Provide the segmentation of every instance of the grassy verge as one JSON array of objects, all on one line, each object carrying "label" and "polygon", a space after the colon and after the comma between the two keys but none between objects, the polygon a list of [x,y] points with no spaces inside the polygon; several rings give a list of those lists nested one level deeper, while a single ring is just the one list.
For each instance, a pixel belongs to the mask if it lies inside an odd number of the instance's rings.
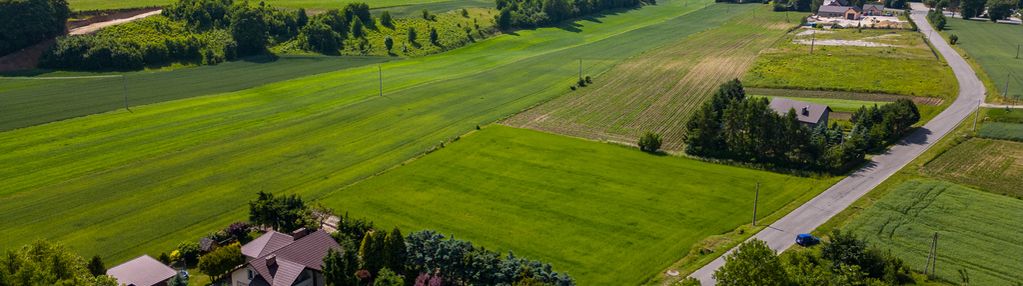
[{"label": "grassy verge", "polygon": [[636,149],[497,125],[488,127],[464,137],[442,149],[383,174],[336,192],[325,203],[359,216],[372,217],[379,224],[413,230],[426,228],[435,229],[503,251],[512,250],[518,255],[540,258],[571,274],[582,285],[633,285],[651,279],[705,237],[727,232],[749,221],[755,183],[760,182],[760,213],[771,214],[800,199],[807,199],[832,184],[835,180],[805,178],[704,162],[680,157],[647,154]]},{"label": "grassy verge", "polygon": [[[754,67],[744,78],[744,82],[751,87],[846,91],[855,92],[884,93],[917,96],[937,97],[945,99],[954,98],[957,91],[957,83],[951,70],[942,60],[936,58],[922,38],[916,32],[881,30],[865,30],[844,29],[818,33],[815,39],[804,30],[796,30],[777,46],[761,55]],[[888,45],[877,47],[851,46],[852,45]],[[810,42],[814,42],[814,53],[810,54]],[[821,45],[829,43],[836,45]]]}]

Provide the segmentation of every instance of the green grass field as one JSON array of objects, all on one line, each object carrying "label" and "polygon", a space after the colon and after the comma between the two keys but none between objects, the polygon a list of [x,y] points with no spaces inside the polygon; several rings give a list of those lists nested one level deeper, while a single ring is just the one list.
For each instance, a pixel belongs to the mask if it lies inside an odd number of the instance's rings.
[{"label": "green grass field", "polygon": [[[783,13],[772,13],[766,5],[733,5],[730,12],[739,16],[718,27],[680,39],[663,48],[655,49],[624,62],[604,74],[595,74],[591,85],[527,111],[507,120],[506,124],[580,137],[621,142],[634,142],[645,132],[652,131],[661,134],[664,139],[663,149],[675,151],[681,150],[685,125],[693,113],[710,97],[720,84],[728,80],[741,77],[752,64],[761,50],[770,47],[792,27],[798,25],[797,21],[787,22]],[[595,60],[586,58],[583,62]]]},{"label": "green grass field", "polygon": [[933,234],[939,233],[936,268],[938,277],[957,284],[961,283],[960,270],[965,270],[969,278],[969,285],[1014,285],[1023,279],[1023,264],[1019,260],[1023,255],[1023,238],[1019,231],[1019,222],[1023,215],[1023,200],[988,193],[949,183],[931,180],[911,180],[901,184],[847,225],[848,229],[867,239],[870,243],[883,249],[890,249],[914,270],[923,271]]},{"label": "green grass field", "polygon": [[10,239],[0,240],[0,249],[9,249],[42,237],[61,241],[87,256],[98,254],[112,265],[143,253],[159,253],[245,217],[247,203],[259,190],[292,192],[310,199],[325,199],[342,187],[392,167],[461,134],[567,92],[577,73],[576,57],[603,58],[584,67],[595,75],[610,68],[617,62],[727,21],[730,5],[701,2],[661,1],[658,5],[573,23],[569,26],[517,31],[442,54],[383,63],[384,97],[378,96],[377,67],[361,67],[269,84],[236,92],[191,98],[136,107],[132,113],[120,110],[0,133],[0,217],[0,227]]},{"label": "green grass field", "polygon": [[762,54],[743,81],[750,87],[797,89],[817,89],[856,92],[872,92],[904,95],[936,97],[947,99],[953,98],[957,92],[957,82],[950,68],[936,57],[917,32],[884,30],[865,30],[858,32],[853,29],[833,30],[826,34],[818,34],[816,41],[841,40],[893,45],[889,47],[836,46],[816,45],[813,54],[809,53],[810,45],[793,41],[811,41],[811,36],[799,35],[806,30],[800,29],[790,34],[776,46]]},{"label": "green grass field", "polygon": [[[436,0],[263,0],[267,3],[278,7],[291,8],[322,9],[334,9],[341,8],[348,3],[357,2],[364,2],[375,8],[427,4],[447,2],[452,2],[454,1]],[[174,2],[177,0],[70,0],[68,1],[73,11],[79,11],[102,10],[132,8],[164,6]],[[465,2],[475,2],[470,0]]]},{"label": "green grass field", "polygon": [[1009,141],[975,138],[964,142],[945,152],[935,159],[927,163],[922,170],[925,174],[959,183],[978,187],[982,189],[1015,197],[1023,197],[1023,169],[1023,143]]},{"label": "green grass field", "polygon": [[983,124],[979,130],[978,135],[987,138],[1008,140],[1019,141],[1023,141],[1023,124],[1016,123],[990,122]]},{"label": "green grass field", "polygon": [[434,229],[496,249],[551,262],[557,270],[566,271],[581,285],[636,285],[651,279],[687,252],[691,246],[707,236],[723,233],[749,222],[755,183],[761,182],[759,213],[766,216],[794,200],[818,193],[831,184],[834,180],[803,178],[670,156],[651,155],[634,148],[567,137],[523,129],[494,125],[468,135],[442,149],[391,171],[336,192],[322,202],[358,217],[365,216],[386,227],[394,225],[409,230]]},{"label": "green grass field", "polygon": [[[214,66],[205,66],[159,71],[148,71],[124,73],[108,73],[52,72],[29,77],[0,77],[0,99],[5,103],[0,105],[0,131],[24,127],[124,108],[126,94],[129,106],[137,106],[204,95],[228,92],[251,88],[269,83],[321,73],[381,63],[392,59],[381,57],[283,56],[270,62],[268,58],[256,58],[225,63]],[[111,76],[122,75],[126,78],[89,78],[95,76]]]},{"label": "green grass field", "polygon": [[1005,93],[1007,79],[1010,97],[1023,98],[1023,50],[1017,59],[1017,50],[1023,42],[1023,36],[1018,25],[998,24],[987,21],[970,21],[952,17],[948,19],[948,25],[943,33],[947,35],[954,34],[960,37],[957,46],[966,51],[969,57],[976,61],[988,76],[1001,95]]}]

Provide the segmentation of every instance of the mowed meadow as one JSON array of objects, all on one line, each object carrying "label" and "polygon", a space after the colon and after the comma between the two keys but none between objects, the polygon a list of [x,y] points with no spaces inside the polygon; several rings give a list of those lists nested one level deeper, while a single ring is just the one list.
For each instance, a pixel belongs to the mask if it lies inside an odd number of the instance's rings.
[{"label": "mowed meadow", "polygon": [[[787,21],[784,13],[773,13],[767,5],[729,5],[729,13],[739,15],[719,27],[676,40],[666,46],[656,48],[621,63],[605,73],[594,76],[593,84],[507,119],[505,124],[588,138],[630,143],[635,142],[639,136],[649,130],[663,135],[665,149],[677,151],[681,149],[685,125],[691,115],[710,97],[720,84],[728,80],[742,77],[752,64],[761,50],[771,46],[790,29],[798,25],[796,20]],[[596,60],[583,58],[582,63]]]},{"label": "mowed meadow", "polygon": [[938,277],[946,281],[963,282],[963,274],[969,278],[967,285],[1014,285],[1023,279],[1023,264],[1019,260],[1023,253],[1023,238],[1019,231],[1019,222],[1023,215],[1023,200],[985,192],[946,182],[924,179],[906,181],[899,185],[847,225],[846,229],[856,233],[875,246],[889,250],[902,259],[914,270],[924,271],[933,235],[938,234],[938,256],[935,269]]},{"label": "mowed meadow", "polygon": [[61,241],[87,256],[99,254],[112,265],[143,253],[155,254],[246,217],[247,203],[259,191],[285,191],[316,200],[339,194],[338,189],[392,167],[471,130],[567,92],[567,87],[576,80],[577,57],[605,59],[585,66],[594,75],[612,68],[613,64],[694,33],[718,26],[732,17],[733,5],[713,4],[708,1],[664,1],[655,6],[619,12],[558,27],[518,31],[441,54],[383,63],[384,95],[378,96],[378,67],[366,66],[299,78],[229,93],[196,97],[136,107],[8,131],[0,133],[0,214],[0,226],[8,239],[0,240],[0,248],[9,249],[43,238]]},{"label": "mowed meadow", "polygon": [[51,72],[35,76],[14,75],[0,78],[0,99],[6,104],[0,104],[0,131],[31,126],[71,118],[122,109],[126,104],[131,107],[212,94],[216,94],[247,89],[275,82],[343,69],[381,63],[392,59],[384,57],[334,57],[309,55],[305,56],[255,57],[217,65],[163,70],[117,73]]},{"label": "mowed meadow", "polygon": [[514,251],[515,255],[539,258],[552,263],[557,271],[567,271],[581,285],[636,285],[650,282],[673,262],[685,255],[694,244],[709,236],[724,233],[750,222],[756,184],[760,183],[758,214],[765,217],[794,201],[805,201],[827,188],[835,180],[804,178],[706,162],[680,157],[649,154],[632,148],[499,125],[494,125],[462,137],[444,148],[390,171],[334,193],[322,201],[356,217],[370,217],[379,225],[415,229],[430,228],[501,251]]}]

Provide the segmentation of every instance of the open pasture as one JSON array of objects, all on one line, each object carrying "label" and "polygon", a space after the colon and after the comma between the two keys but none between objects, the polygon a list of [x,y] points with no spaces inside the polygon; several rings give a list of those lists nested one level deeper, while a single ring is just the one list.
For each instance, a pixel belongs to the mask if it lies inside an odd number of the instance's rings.
[{"label": "open pasture", "polygon": [[983,124],[980,128],[978,134],[979,136],[987,138],[1008,140],[1017,141],[1023,141],[1023,124],[1017,123],[991,122]]},{"label": "open pasture", "polygon": [[204,66],[167,70],[114,73],[54,72],[31,76],[0,77],[0,113],[0,131],[26,127],[65,119],[122,109],[126,102],[130,106],[137,106],[204,95],[242,90],[270,83],[304,76],[385,62],[392,59],[384,57],[282,56],[276,59],[253,58],[211,66]]},{"label": "open pasture", "polygon": [[953,34],[959,37],[957,46],[967,52],[969,58],[973,59],[987,75],[999,92],[998,94],[989,94],[989,98],[994,97],[1002,97],[1006,91],[1006,83],[1008,83],[1008,96],[1023,100],[1023,51],[1018,50],[1023,43],[1023,33],[1019,25],[998,24],[987,21],[979,21],[965,20],[949,16],[946,30],[941,33],[947,35]]},{"label": "open pasture", "polygon": [[984,190],[1015,197],[1023,197],[1023,168],[1023,143],[1009,141],[974,138],[959,144],[928,163],[922,168],[922,172],[928,175],[958,183],[977,187]]},{"label": "open pasture", "polygon": [[635,285],[648,282],[677,259],[685,255],[694,244],[709,236],[724,233],[749,222],[756,182],[761,183],[758,213],[763,218],[795,200],[807,200],[834,182],[830,179],[812,179],[704,162],[680,157],[648,154],[633,148],[496,125],[468,135],[442,149],[383,174],[335,192],[322,202],[358,217],[365,216],[386,227],[397,226],[411,230],[434,229],[502,251],[514,250],[515,254],[543,259],[576,278],[579,285]]},{"label": "open pasture", "polygon": [[131,112],[120,110],[3,132],[0,136],[0,217],[0,225],[9,239],[0,240],[0,248],[8,249],[43,237],[63,242],[86,256],[99,255],[112,265],[143,253],[160,253],[187,239],[192,239],[245,217],[248,202],[258,190],[295,192],[309,199],[327,199],[340,188],[390,168],[466,132],[562,94],[575,79],[578,56],[605,59],[585,66],[596,74],[611,68],[614,63],[677,40],[670,32],[685,31],[699,32],[728,20],[729,5],[689,1],[662,1],[657,5],[550,28],[518,31],[515,35],[504,35],[441,54],[383,63],[384,96],[378,96],[378,68],[365,66],[268,84],[245,90],[134,107]]},{"label": "open pasture", "polygon": [[[452,2],[452,0],[262,0],[269,4],[277,7],[290,8],[323,9],[339,9],[348,3],[359,2],[365,2],[372,8],[427,4],[443,2]],[[67,0],[73,11],[105,10],[162,6],[169,5],[177,0]],[[463,1],[471,3],[475,1]]]},{"label": "open pasture", "polygon": [[[603,74],[583,72],[595,76],[592,84],[510,118],[504,124],[587,138],[620,142],[635,142],[642,133],[649,131],[660,133],[664,139],[664,150],[679,150],[684,145],[681,138],[690,115],[708,99],[721,83],[742,76],[751,65],[761,50],[769,47],[798,22],[787,22],[784,13],[772,13],[766,5],[729,5],[730,12],[739,16],[721,26],[686,37],[675,36],[672,44],[655,48],[648,52],[625,61]],[[665,35],[677,35],[689,30],[676,30]],[[583,63],[593,60],[582,58]]]},{"label": "open pasture", "polygon": [[[803,28],[789,34],[774,47],[764,52],[744,78],[744,83],[751,87],[792,89],[831,90],[854,92],[880,93],[952,99],[958,91],[956,80],[950,68],[935,55],[917,32],[890,30],[870,30],[840,29],[828,31],[819,31],[815,36]],[[842,43],[846,45],[817,45],[816,41]],[[882,46],[867,47],[862,43],[870,43]]]},{"label": "open pasture", "polygon": [[881,249],[889,249],[916,271],[923,271],[933,235],[938,232],[938,256],[936,267],[938,278],[957,283],[963,282],[959,271],[965,271],[969,278],[969,285],[1014,285],[1023,279],[1023,264],[1018,259],[1023,256],[1023,238],[1019,231],[1019,223],[1023,213],[1023,200],[992,194],[945,182],[932,180],[910,180],[899,185],[872,206],[866,209],[847,225],[846,229],[854,232]]}]

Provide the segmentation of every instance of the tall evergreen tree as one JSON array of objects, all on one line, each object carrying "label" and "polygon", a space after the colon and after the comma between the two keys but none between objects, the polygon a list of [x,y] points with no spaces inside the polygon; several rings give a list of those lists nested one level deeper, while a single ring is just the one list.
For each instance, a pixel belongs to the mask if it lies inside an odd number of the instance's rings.
[{"label": "tall evergreen tree", "polygon": [[401,229],[395,228],[389,233],[388,233],[384,241],[384,249],[386,257],[386,267],[400,274],[404,274],[405,272],[407,260],[407,246],[400,230]]}]

